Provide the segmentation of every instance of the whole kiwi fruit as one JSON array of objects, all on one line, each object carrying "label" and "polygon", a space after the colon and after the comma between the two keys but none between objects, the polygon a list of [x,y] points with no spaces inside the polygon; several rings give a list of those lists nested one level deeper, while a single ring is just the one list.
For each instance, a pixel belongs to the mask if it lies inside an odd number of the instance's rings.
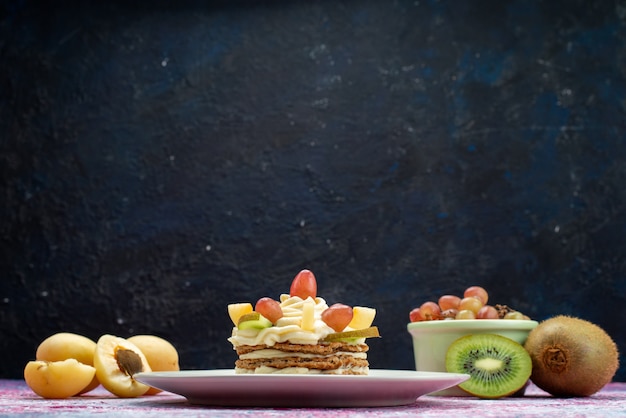
[{"label": "whole kiwi fruit", "polygon": [[543,321],[530,332],[524,346],[530,355],[532,362],[531,381],[540,388],[556,397],[584,397],[594,394],[611,381],[619,365],[619,357],[616,345],[609,335],[598,325],[582,319],[569,316],[559,315]]}]

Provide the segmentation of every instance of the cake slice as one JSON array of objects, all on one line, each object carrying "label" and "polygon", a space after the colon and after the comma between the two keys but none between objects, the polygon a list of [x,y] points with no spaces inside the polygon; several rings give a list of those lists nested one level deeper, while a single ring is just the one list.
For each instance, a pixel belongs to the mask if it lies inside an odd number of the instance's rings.
[{"label": "cake slice", "polygon": [[377,327],[371,326],[375,316],[375,309],[366,307],[351,307],[341,304],[336,304],[329,307],[323,298],[317,296],[317,284],[313,273],[308,270],[303,270],[293,279],[289,294],[282,294],[277,302],[268,298],[259,299],[253,310],[251,304],[239,303],[229,305],[229,312],[234,325],[230,341],[238,356],[235,365],[235,373],[279,373],[367,375],[369,370],[367,355],[369,347],[366,343],[366,338],[379,336]]}]

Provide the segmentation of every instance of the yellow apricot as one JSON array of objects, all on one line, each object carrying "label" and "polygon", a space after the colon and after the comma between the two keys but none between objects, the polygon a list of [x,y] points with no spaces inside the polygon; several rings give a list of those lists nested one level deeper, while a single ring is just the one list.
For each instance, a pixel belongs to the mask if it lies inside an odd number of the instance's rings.
[{"label": "yellow apricot", "polygon": [[81,363],[89,365],[93,365],[93,358],[96,347],[96,343],[92,340],[84,336],[66,332],[53,334],[41,342],[37,349],[36,356],[36,360],[53,361],[59,361],[73,358]]},{"label": "yellow apricot", "polygon": [[133,379],[134,374],[140,372],[150,372],[152,371],[145,356],[137,346],[123,338],[105,334],[99,338],[96,347],[94,358],[94,363],[96,370],[96,376],[105,389],[119,397],[136,397],[145,394],[150,387]]},{"label": "yellow apricot", "polygon": [[[178,353],[175,347],[168,341],[160,337],[152,335],[135,335],[126,340],[136,345],[142,352],[145,356],[152,371],[176,371],[180,370]],[[144,394],[151,395],[158,394],[161,390],[152,387]]]},{"label": "yellow apricot", "polygon": [[36,394],[42,397],[60,399],[75,396],[92,381],[96,371],[93,366],[83,364],[74,359],[65,359],[67,360],[49,362],[38,360],[28,362],[24,370],[24,377],[27,384]]},{"label": "yellow apricot", "polygon": [[[96,342],[87,337],[78,334],[66,332],[61,332],[52,335],[41,342],[36,351],[36,360],[39,360],[51,362],[67,360],[72,358],[85,365],[94,366],[93,358],[96,347]],[[91,391],[99,385],[98,378],[94,375],[93,380],[84,388],[80,392],[81,394]]]}]

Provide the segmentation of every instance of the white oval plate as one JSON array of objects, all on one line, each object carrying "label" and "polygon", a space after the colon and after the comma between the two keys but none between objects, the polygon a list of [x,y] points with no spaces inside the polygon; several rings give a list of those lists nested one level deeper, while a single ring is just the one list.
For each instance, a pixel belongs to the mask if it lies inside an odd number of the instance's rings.
[{"label": "white oval plate", "polygon": [[283,407],[373,407],[406,405],[414,403],[420,396],[456,385],[468,379],[470,375],[435,372],[425,372],[402,370],[370,370],[369,375],[360,376],[350,375],[246,374],[235,374],[231,368],[222,370],[192,370],[173,372],[156,372],[138,373],[133,377],[138,381],[156,388],[184,396],[190,403],[217,406],[260,406]]}]

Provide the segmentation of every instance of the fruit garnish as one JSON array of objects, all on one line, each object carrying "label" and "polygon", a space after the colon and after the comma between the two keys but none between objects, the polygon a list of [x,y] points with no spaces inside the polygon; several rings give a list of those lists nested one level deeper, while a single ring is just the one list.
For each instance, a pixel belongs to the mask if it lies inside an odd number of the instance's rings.
[{"label": "fruit garnish", "polygon": [[252,311],[252,312],[242,315],[239,319],[237,323],[238,327],[242,322],[258,320],[261,316],[258,312]]},{"label": "fruit garnish", "polygon": [[542,322],[530,332],[524,346],[531,356],[533,366],[531,380],[541,389],[557,397],[574,397],[589,396],[595,393],[611,381],[619,366],[619,354],[615,342],[600,326],[579,318],[560,315],[546,320]]},{"label": "fruit garnish", "polygon": [[259,313],[268,319],[274,324],[281,318],[283,317],[283,312],[279,302],[271,298],[267,297],[262,297],[264,298],[259,299],[255,305],[255,311]]},{"label": "fruit garnish", "polygon": [[349,306],[339,303],[337,303],[332,305],[328,308],[323,311],[321,315],[321,319],[330,327],[336,332],[343,331],[346,327],[351,321],[353,317],[353,309]]},{"label": "fruit garnish", "polygon": [[376,315],[376,309],[368,307],[354,306],[352,309],[353,315],[352,319],[348,326],[353,329],[362,329],[367,328],[372,325],[373,322]]},{"label": "fruit garnish", "polygon": [[262,315],[254,311],[244,315],[240,318],[237,326],[240,330],[253,329],[262,329],[271,327],[273,325],[271,321]]},{"label": "fruit garnish", "polygon": [[458,338],[450,345],[446,354],[446,370],[451,373],[470,374],[470,379],[458,385],[460,388],[473,395],[481,398],[494,399],[514,394],[526,384],[531,374],[532,366],[531,358],[522,345],[511,339],[495,334],[473,334]]},{"label": "fruit garnish", "polygon": [[328,342],[335,341],[339,341],[348,339],[369,338],[380,337],[378,327],[372,326],[367,328],[349,331],[339,332],[332,333],[326,336],[323,340]]},{"label": "fruit garnish", "polygon": [[311,299],[307,299],[303,301],[302,309],[302,313],[301,328],[304,330],[310,331],[314,330],[315,320],[315,302]]},{"label": "fruit garnish", "polygon": [[240,318],[244,315],[252,312],[253,310],[251,303],[244,302],[246,303],[234,303],[228,305],[228,312],[231,319],[234,325],[237,326]]},{"label": "fruit garnish", "polygon": [[293,280],[290,289],[290,296],[297,296],[304,300],[310,297],[315,299],[317,295],[317,283],[314,275],[310,270],[304,269],[297,274]]}]

